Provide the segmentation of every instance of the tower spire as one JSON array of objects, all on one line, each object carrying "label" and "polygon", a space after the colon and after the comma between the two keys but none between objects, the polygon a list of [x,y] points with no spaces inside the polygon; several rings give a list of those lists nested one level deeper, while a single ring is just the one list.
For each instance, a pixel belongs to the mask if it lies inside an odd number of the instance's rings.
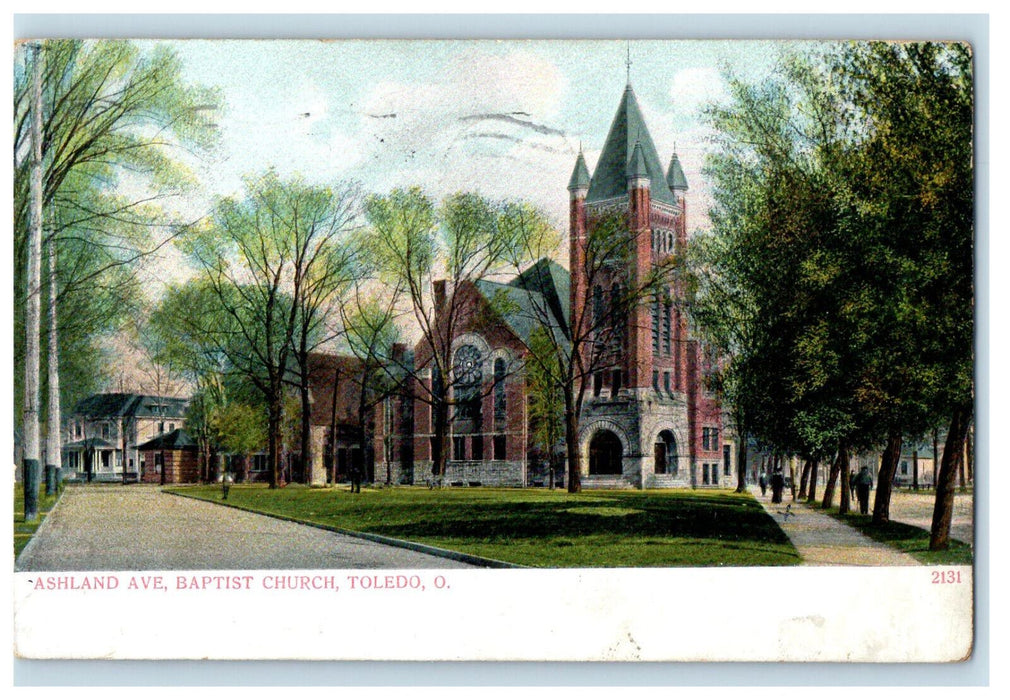
[{"label": "tower spire", "polygon": [[630,39],[627,42],[627,52],[626,65],[627,79],[627,83],[630,87],[630,70],[632,62],[630,56]]}]

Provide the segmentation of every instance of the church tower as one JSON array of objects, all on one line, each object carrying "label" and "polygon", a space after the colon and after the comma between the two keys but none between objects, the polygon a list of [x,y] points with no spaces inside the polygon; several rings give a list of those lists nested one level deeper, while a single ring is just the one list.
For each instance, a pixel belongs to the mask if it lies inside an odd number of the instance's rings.
[{"label": "church tower", "polygon": [[[699,343],[689,337],[687,322],[680,308],[684,290],[666,276],[662,284],[650,284],[664,266],[687,246],[686,199],[688,184],[677,154],[673,153],[665,173],[630,83],[624,92],[592,176],[580,151],[570,181],[570,289],[571,319],[585,319],[594,340],[584,343],[583,360],[593,371],[580,426],[582,484],[586,487],[630,487],[715,486],[729,481],[723,463],[720,411],[702,383],[706,365]],[[626,239],[617,247],[606,242],[617,226]],[[614,260],[601,260],[600,250],[613,254]],[[635,292],[649,285],[649,293],[645,297]]]}]

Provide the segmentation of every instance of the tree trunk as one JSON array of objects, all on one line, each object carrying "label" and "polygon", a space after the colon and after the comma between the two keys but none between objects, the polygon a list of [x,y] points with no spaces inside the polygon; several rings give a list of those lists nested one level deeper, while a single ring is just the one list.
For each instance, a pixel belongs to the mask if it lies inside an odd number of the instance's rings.
[{"label": "tree trunk", "polygon": [[278,391],[270,400],[268,408],[268,448],[269,488],[273,489],[283,486],[281,455],[282,435],[282,414],[283,410],[281,392]]},{"label": "tree trunk", "polygon": [[913,449],[912,457],[913,467],[913,482],[912,486],[914,491],[918,491],[919,487],[919,473],[918,458],[917,447]]},{"label": "tree trunk", "polygon": [[581,492],[581,471],[580,448],[578,440],[578,420],[576,411],[568,409],[565,415],[565,427],[568,477],[568,493],[575,493]]},{"label": "tree trunk", "polygon": [[810,477],[808,485],[808,494],[807,503],[816,503],[816,486],[819,467],[819,460],[813,459]]},{"label": "tree trunk", "polygon": [[970,425],[966,432],[966,450],[965,457],[968,483],[973,485],[974,481],[974,430]]},{"label": "tree trunk", "polygon": [[940,457],[938,441],[938,431],[935,427],[932,434],[933,451],[932,484],[935,491],[937,489],[938,469],[940,462]]},{"label": "tree trunk", "polygon": [[966,403],[958,406],[954,409],[945,443],[942,463],[938,474],[929,548],[932,551],[948,549],[954,501],[954,475],[959,466],[957,463],[962,459],[962,452],[959,448],[963,443],[971,417],[971,405]]},{"label": "tree trunk", "polygon": [[334,379],[331,412],[330,437],[331,461],[331,472],[330,483],[335,485],[337,480],[337,460],[338,454],[337,437],[337,412],[340,372],[338,367],[334,373]]},{"label": "tree trunk", "polygon": [[[57,304],[57,256],[55,230],[51,234],[48,245],[49,283],[48,366],[48,390],[46,472],[46,494],[51,495],[58,491],[61,478],[62,465],[61,448],[61,417],[59,367],[59,354]],[[126,460],[126,442],[124,436],[124,476]]]},{"label": "tree trunk", "polygon": [[801,499],[807,499],[807,492],[809,477],[811,469],[812,459],[808,457],[805,461],[801,474],[800,486],[798,496]]},{"label": "tree trunk", "polygon": [[26,319],[25,324],[26,342],[24,398],[22,418],[23,444],[24,521],[33,522],[38,519],[38,509],[40,442],[39,417],[40,325],[41,241],[42,218],[42,92],[41,47],[36,43],[32,48],[33,94],[31,117],[31,143],[32,151],[30,189],[30,225],[28,234]]},{"label": "tree trunk", "polygon": [[309,376],[308,351],[303,346],[299,360],[302,375],[299,388],[301,405],[300,440],[302,483],[311,483],[313,462],[311,434],[311,410]]},{"label": "tree trunk", "polygon": [[746,488],[747,478],[746,474],[747,466],[747,442],[742,430],[738,434],[737,457],[737,484],[736,493],[742,493],[746,492]]},{"label": "tree trunk", "polygon": [[844,459],[840,459],[840,497],[839,514],[847,514],[851,507],[851,495],[850,474],[849,455],[847,450],[847,446],[843,444],[840,448],[840,452],[844,452]]},{"label": "tree trunk", "polygon": [[967,491],[966,470],[967,436],[967,431],[966,431],[964,440],[957,445],[957,449],[963,454],[959,462],[958,472],[959,478],[959,489],[963,492]]},{"label": "tree trunk", "polygon": [[892,430],[889,434],[887,444],[881,458],[881,466],[877,479],[877,489],[874,504],[872,519],[873,525],[880,525],[889,522],[889,508],[893,481],[900,456],[902,441],[902,437],[900,431]]},{"label": "tree trunk", "polygon": [[836,457],[832,462],[828,477],[822,502],[822,508],[827,509],[832,507],[835,486],[838,479],[839,472],[844,467],[848,467],[845,463],[847,460],[847,451],[844,445],[840,445]]}]

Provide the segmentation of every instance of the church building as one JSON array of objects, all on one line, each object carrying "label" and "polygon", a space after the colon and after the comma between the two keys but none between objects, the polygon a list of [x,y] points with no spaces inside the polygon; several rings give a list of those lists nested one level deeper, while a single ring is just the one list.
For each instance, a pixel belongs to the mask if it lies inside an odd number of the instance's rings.
[{"label": "church building", "polygon": [[[508,282],[471,281],[447,291],[445,282],[434,283],[436,318],[451,296],[455,316],[452,323],[450,392],[452,396],[445,483],[457,486],[545,486],[548,479],[546,450],[534,442],[529,417],[529,394],[524,371],[532,334],[538,325],[549,325],[554,336],[584,344],[591,355],[579,431],[581,462],[578,466],[583,488],[649,488],[730,486],[733,451],[723,432],[720,408],[704,381],[715,360],[689,332],[689,322],[682,310],[683,291],[673,274],[659,275],[656,271],[672,269],[670,258],[687,247],[687,180],[675,152],[665,172],[630,84],[621,99],[593,173],[580,151],[569,183],[570,215],[568,270],[545,258]],[[376,411],[373,449],[376,477],[386,474],[393,484],[423,484],[431,479],[434,430],[430,397],[441,380],[424,340],[402,355],[412,368],[400,391]],[[580,319],[592,316],[631,289],[649,291],[625,296],[635,302],[613,316],[606,336],[575,336]],[[589,259],[600,263],[597,239],[605,222],[616,222],[623,249],[619,260],[605,260],[592,271]],[[567,470],[563,466],[556,483],[567,482]]]}]

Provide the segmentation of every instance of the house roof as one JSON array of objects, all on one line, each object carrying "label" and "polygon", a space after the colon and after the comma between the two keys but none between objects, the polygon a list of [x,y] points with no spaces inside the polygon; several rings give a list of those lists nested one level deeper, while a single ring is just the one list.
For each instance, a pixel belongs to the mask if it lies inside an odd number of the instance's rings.
[{"label": "house roof", "polygon": [[667,182],[659,157],[646,125],[630,83],[626,89],[612,123],[604,146],[592,177],[586,201],[591,203],[627,195],[629,165],[635,154],[636,144],[640,144],[644,169],[650,181],[650,195],[653,200],[675,205],[676,201]]},{"label": "house roof", "polygon": [[170,450],[197,449],[198,445],[183,429],[177,429],[170,432],[161,434],[150,440],[137,446],[137,451]]},{"label": "house roof", "polygon": [[95,437],[85,439],[67,443],[63,445],[63,449],[77,450],[78,449],[115,449],[116,446],[101,438]]},{"label": "house roof", "polygon": [[75,414],[93,418],[133,417],[170,418],[181,418],[185,416],[188,399],[128,393],[103,393],[90,396],[78,402],[74,410]]}]

